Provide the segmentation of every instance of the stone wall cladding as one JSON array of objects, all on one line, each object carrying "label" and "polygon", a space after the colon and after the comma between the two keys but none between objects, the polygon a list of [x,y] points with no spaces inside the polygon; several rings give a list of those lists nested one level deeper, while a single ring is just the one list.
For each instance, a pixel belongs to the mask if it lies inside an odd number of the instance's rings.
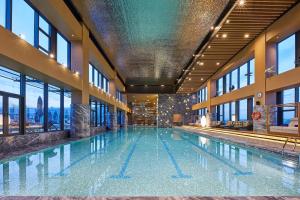
[{"label": "stone wall cladding", "polygon": [[0,137],[0,152],[10,152],[25,148],[31,147],[35,145],[42,144],[49,144],[52,142],[65,139],[69,137],[69,135],[68,131],[56,131],[54,132],[37,133],[33,133],[22,135],[14,135],[2,137]]},{"label": "stone wall cladding", "polygon": [[72,104],[71,107],[71,137],[86,137],[90,136],[90,107],[89,105],[79,104]]},{"label": "stone wall cladding", "polygon": [[103,132],[107,131],[107,130],[105,126],[102,126],[98,127],[90,127],[90,133],[91,137],[92,135],[96,135]]},{"label": "stone wall cladding", "polygon": [[158,127],[163,128],[172,127],[173,125],[173,114],[181,114],[183,118],[183,124],[187,124],[193,121],[193,116],[195,113],[195,111],[192,111],[192,106],[195,100],[195,96],[187,94],[159,94],[158,97]]}]

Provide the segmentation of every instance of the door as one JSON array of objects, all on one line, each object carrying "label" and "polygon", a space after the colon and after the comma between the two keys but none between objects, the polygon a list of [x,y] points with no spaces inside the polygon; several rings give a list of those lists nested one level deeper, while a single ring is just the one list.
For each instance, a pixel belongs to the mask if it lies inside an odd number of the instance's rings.
[{"label": "door", "polygon": [[0,97],[0,135],[4,135],[19,134],[20,132],[20,110],[21,112],[20,105],[20,98],[17,96],[12,96],[8,94],[1,94]]}]

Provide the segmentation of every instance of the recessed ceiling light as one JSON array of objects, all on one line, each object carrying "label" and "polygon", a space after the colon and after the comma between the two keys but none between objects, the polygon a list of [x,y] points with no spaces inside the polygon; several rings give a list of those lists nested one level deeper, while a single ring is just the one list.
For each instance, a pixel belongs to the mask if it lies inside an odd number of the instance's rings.
[{"label": "recessed ceiling light", "polygon": [[239,0],[239,4],[238,2],[239,6],[244,6],[245,4],[245,0]]},{"label": "recessed ceiling light", "polygon": [[187,79],[190,81],[191,81],[191,78]]},{"label": "recessed ceiling light", "polygon": [[202,54],[201,57],[204,57],[206,55]]},{"label": "recessed ceiling light", "polygon": [[49,54],[50,58],[54,58],[54,54],[52,53]]},{"label": "recessed ceiling light", "polygon": [[217,34],[216,37],[219,38],[219,34]]},{"label": "recessed ceiling light", "polygon": [[130,86],[132,87],[135,86],[131,84]]},{"label": "recessed ceiling light", "polygon": [[211,48],[210,44],[208,47],[209,48]]},{"label": "recessed ceiling light", "polygon": [[214,30],[214,26],[210,26],[212,27],[209,29]]},{"label": "recessed ceiling light", "polygon": [[220,64],[220,62],[217,62],[216,65],[219,66]]},{"label": "recessed ceiling light", "polygon": [[245,38],[249,38],[250,35],[249,34],[245,34],[244,37]]},{"label": "recessed ceiling light", "polygon": [[227,38],[227,34],[225,32],[223,35],[222,33],[222,38]]},{"label": "recessed ceiling light", "polygon": [[228,18],[226,21],[227,24],[231,22],[230,21]]},{"label": "recessed ceiling light", "polygon": [[202,78],[199,80],[203,81],[205,79]]},{"label": "recessed ceiling light", "polygon": [[161,87],[164,87],[166,85],[161,85]]},{"label": "recessed ceiling light", "polygon": [[145,87],[148,87],[148,85],[145,85]]}]

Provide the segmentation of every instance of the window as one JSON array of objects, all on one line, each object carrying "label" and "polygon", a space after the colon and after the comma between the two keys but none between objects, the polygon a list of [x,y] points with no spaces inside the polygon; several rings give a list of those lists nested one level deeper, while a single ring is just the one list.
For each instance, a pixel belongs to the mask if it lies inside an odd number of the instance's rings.
[{"label": "window", "polygon": [[223,77],[217,80],[217,96],[219,96],[223,95]]},{"label": "window", "polygon": [[120,101],[124,100],[122,98],[122,94],[118,89],[116,92],[116,99]]},{"label": "window", "polygon": [[224,122],[226,122],[230,120],[231,119],[230,112],[230,105],[231,104],[227,103],[225,104],[224,105]]},{"label": "window", "polygon": [[70,67],[70,45],[69,43],[61,34],[57,33],[57,62],[68,67]]},{"label": "window", "polygon": [[230,112],[231,110],[230,114],[232,115],[230,117],[231,121],[236,121],[237,120],[236,115],[236,111],[235,113],[236,107],[236,102],[231,102]]},{"label": "window", "polygon": [[101,103],[99,102],[97,102],[97,126],[101,126],[101,116],[102,118],[101,113]]},{"label": "window", "polygon": [[244,100],[240,100],[239,103],[239,121],[244,121],[248,119],[248,110],[247,112],[248,108],[247,103],[247,99],[242,99]]},{"label": "window", "polygon": [[0,82],[1,84],[0,91],[8,92],[9,93],[20,94],[20,74],[16,72],[0,66]]},{"label": "window", "polygon": [[232,91],[238,89],[238,69],[236,69],[232,71],[231,74],[231,86],[230,91]]},{"label": "window", "polygon": [[71,92],[65,91],[64,94],[64,129],[66,130],[70,129],[71,115]]},{"label": "window", "polygon": [[224,117],[223,119],[224,115],[223,109],[223,105],[224,104],[220,105],[219,104],[217,113],[218,117],[219,122],[220,121],[224,121]]},{"label": "window", "polygon": [[278,74],[285,72],[294,68],[295,68],[295,48],[296,50],[295,43],[295,34],[293,34],[293,35],[284,40],[279,43],[278,44],[278,66],[277,65]]},{"label": "window", "polygon": [[240,88],[244,87],[248,85],[247,82],[248,74],[247,63],[246,63],[240,67]]},{"label": "window", "polygon": [[231,83],[230,79],[231,73],[228,73],[225,77],[224,75],[226,84],[225,92],[229,93],[231,90],[231,88],[230,90],[231,86],[230,81]]},{"label": "window", "polygon": [[93,71],[94,78],[93,83],[94,81],[94,85],[98,87],[99,85],[98,77],[99,75],[98,69],[97,71],[94,67],[94,73]]},{"label": "window", "polygon": [[249,84],[251,84],[255,83],[255,59],[251,59],[249,63],[249,75],[248,73],[249,77]]},{"label": "window", "polygon": [[234,70],[228,73],[219,79],[217,81],[217,96],[223,95],[224,93],[228,93],[239,88],[241,88],[254,83],[255,81],[255,59],[252,59],[247,62],[241,66]]},{"label": "window", "polygon": [[61,89],[51,85],[49,85],[48,88],[48,131],[60,130],[60,97]]},{"label": "window", "polygon": [[3,98],[4,97],[0,96],[0,135],[4,134],[3,133],[3,122],[4,124],[3,119]]},{"label": "window", "polygon": [[6,23],[6,2],[5,0],[1,0],[0,3],[0,25],[4,27],[5,27]]},{"label": "window", "polygon": [[12,32],[13,32],[17,35],[22,37],[23,38],[29,43],[34,46],[34,17],[35,11],[23,0],[13,0],[12,3]]},{"label": "window", "polygon": [[95,101],[91,101],[90,104],[90,125],[91,127],[95,127],[96,125],[96,103]]},{"label": "window", "polygon": [[[282,120],[284,125],[288,125],[291,119],[295,117],[295,107],[284,107],[282,111],[283,113],[283,117],[282,115],[283,120]],[[295,88],[291,89],[285,90],[283,92],[283,104],[295,103]]]},{"label": "window", "polygon": [[90,63],[89,66],[89,83],[93,83],[93,67]]},{"label": "window", "polygon": [[44,131],[44,83],[38,80],[34,79],[30,77],[26,77],[26,128],[26,132],[30,133],[33,132],[40,132]]},{"label": "window", "polygon": [[43,17],[39,16],[39,24],[38,39],[39,37],[38,47],[41,51],[47,54],[49,54],[50,50],[50,26]]}]

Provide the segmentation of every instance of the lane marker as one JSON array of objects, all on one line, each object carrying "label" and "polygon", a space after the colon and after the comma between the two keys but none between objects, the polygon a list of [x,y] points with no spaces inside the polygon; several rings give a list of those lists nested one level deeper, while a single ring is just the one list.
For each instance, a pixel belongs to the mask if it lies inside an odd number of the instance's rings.
[{"label": "lane marker", "polygon": [[177,162],[171,152],[167,144],[162,138],[160,135],[158,135],[162,143],[164,148],[168,154],[169,157],[176,170],[177,174],[177,176],[175,175],[170,176],[175,179],[178,178],[191,178],[192,176],[184,174],[180,168]]},{"label": "lane marker", "polygon": [[136,148],[137,145],[142,136],[143,135],[139,134],[138,138],[137,138],[132,147],[130,150],[129,154],[128,154],[126,159],[122,166],[120,171],[118,175],[113,175],[109,178],[118,179],[127,179],[131,178],[130,176],[126,176],[126,171],[128,167],[128,165]]}]

